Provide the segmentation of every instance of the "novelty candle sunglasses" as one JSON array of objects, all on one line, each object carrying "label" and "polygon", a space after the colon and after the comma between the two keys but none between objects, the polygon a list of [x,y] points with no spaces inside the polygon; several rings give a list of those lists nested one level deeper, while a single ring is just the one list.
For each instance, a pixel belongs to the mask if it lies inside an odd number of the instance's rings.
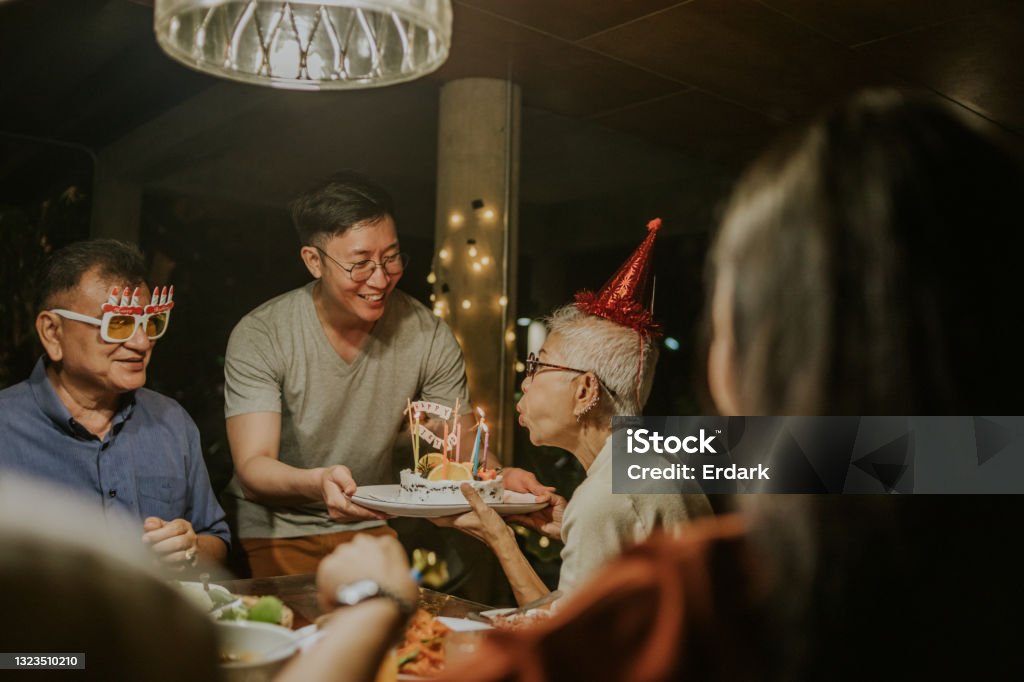
[{"label": "novelty candle sunglasses", "polygon": [[170,311],[174,307],[173,296],[173,287],[156,288],[150,305],[143,307],[138,303],[139,287],[132,292],[127,286],[119,297],[117,288],[113,289],[107,303],[102,306],[103,317],[97,318],[64,309],[53,309],[49,311],[62,317],[100,327],[101,338],[107,343],[123,343],[132,338],[141,325],[144,329],[147,337],[151,340],[157,340],[165,334],[169,323]]}]

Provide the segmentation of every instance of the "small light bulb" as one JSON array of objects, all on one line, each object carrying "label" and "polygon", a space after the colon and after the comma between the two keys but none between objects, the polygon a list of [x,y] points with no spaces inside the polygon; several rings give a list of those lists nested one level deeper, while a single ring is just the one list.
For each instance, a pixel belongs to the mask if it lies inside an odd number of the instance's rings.
[{"label": "small light bulb", "polygon": [[539,546],[542,548],[547,548],[550,544],[550,539],[546,536],[541,536],[538,541]]},{"label": "small light bulb", "polygon": [[493,220],[495,216],[495,212],[491,209],[487,208],[483,213],[483,217],[487,220]]},{"label": "small light bulb", "polygon": [[522,361],[517,361],[515,365],[515,370],[518,374],[519,373],[525,372],[525,365]]},{"label": "small light bulb", "polygon": [[433,310],[434,315],[440,317],[442,316],[442,310],[440,306],[436,305]]},{"label": "small light bulb", "polygon": [[435,302],[436,300],[436,295],[437,294],[431,293],[429,298],[431,302]]},{"label": "small light bulb", "polygon": [[436,283],[437,280],[436,275],[432,270],[428,275],[426,279],[428,283],[432,284]]},{"label": "small light bulb", "polygon": [[480,261],[482,265],[486,266],[490,264],[491,260],[489,256],[483,256]]},{"label": "small light bulb", "polygon": [[464,299],[461,304],[462,308],[468,310],[471,306],[471,301],[468,299]]},{"label": "small light bulb", "polygon": [[468,250],[468,254],[471,258],[475,258],[478,254],[478,250],[476,246],[474,245],[475,246],[470,246]]},{"label": "small light bulb", "polygon": [[478,262],[474,262],[471,266],[474,272],[479,272],[483,269],[482,268],[481,264]]},{"label": "small light bulb", "polygon": [[448,260],[450,256],[450,251],[446,248],[442,248],[439,252],[439,257],[443,260]]},{"label": "small light bulb", "polygon": [[498,302],[499,306],[503,307],[507,305],[508,301],[507,297],[503,295],[499,297]]},{"label": "small light bulb", "polygon": [[506,332],[505,339],[507,343],[514,343],[516,339],[515,331],[510,330]]},{"label": "small light bulb", "polygon": [[464,220],[463,215],[457,212],[453,212],[450,216],[450,224],[456,227],[462,224]]}]

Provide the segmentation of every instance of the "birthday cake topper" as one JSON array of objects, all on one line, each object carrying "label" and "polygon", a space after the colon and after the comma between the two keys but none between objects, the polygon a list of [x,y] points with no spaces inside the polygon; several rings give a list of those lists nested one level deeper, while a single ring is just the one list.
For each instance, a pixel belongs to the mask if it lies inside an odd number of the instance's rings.
[{"label": "birthday cake topper", "polygon": [[448,434],[447,449],[445,445],[445,441],[434,433],[424,424],[419,421],[423,414],[428,414],[436,416],[446,423],[451,420],[454,412],[454,408],[428,401],[408,402],[406,413],[411,423],[411,434],[414,438],[420,438],[426,441],[434,448],[438,450],[455,449],[458,439],[454,429]]},{"label": "birthday cake topper", "polygon": [[154,314],[169,311],[174,307],[173,296],[173,286],[167,287],[154,287],[150,304],[144,307],[140,305],[139,298],[141,287],[135,287],[133,291],[130,287],[126,287],[122,290],[118,287],[113,287],[106,302],[101,307],[102,311],[120,315]]},{"label": "birthday cake topper", "polygon": [[153,289],[153,293],[150,305],[146,306],[144,310],[145,314],[155,314],[171,310],[174,306],[173,297],[174,290],[173,285],[169,287],[157,287]]}]

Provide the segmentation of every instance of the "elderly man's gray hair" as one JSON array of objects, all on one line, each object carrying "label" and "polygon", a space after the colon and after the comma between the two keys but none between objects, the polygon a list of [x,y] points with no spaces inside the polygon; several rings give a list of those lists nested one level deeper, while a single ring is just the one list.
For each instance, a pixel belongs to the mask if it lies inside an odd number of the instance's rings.
[{"label": "elderly man's gray hair", "polygon": [[[585,313],[573,305],[566,305],[556,310],[545,320],[550,332],[559,334],[563,341],[563,359],[566,365],[579,369],[592,371],[613,393],[602,397],[609,402],[604,406],[613,415],[633,416],[640,414],[650,394],[658,355],[657,347],[651,337],[645,337],[641,343],[639,335],[633,330],[600,317]],[[640,370],[639,392],[637,388],[637,374]]]}]

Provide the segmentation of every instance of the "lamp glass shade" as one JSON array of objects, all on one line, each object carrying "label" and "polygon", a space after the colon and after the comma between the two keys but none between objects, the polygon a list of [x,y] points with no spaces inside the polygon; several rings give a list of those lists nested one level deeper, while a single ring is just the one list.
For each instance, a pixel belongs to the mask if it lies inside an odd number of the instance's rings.
[{"label": "lamp glass shade", "polygon": [[266,0],[155,0],[154,29],[161,48],[174,59],[201,72],[243,82],[290,89],[323,90],[377,87],[412,80],[438,69],[448,57],[451,35],[452,10],[449,0],[322,0],[318,2]]}]

